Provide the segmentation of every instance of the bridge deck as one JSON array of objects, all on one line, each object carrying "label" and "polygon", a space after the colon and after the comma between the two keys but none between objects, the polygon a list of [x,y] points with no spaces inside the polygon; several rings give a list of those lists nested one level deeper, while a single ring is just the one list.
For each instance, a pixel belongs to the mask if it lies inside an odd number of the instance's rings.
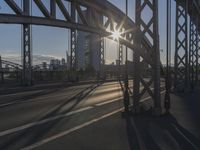
[{"label": "bridge deck", "polygon": [[200,108],[199,110],[200,104],[199,98],[200,96],[200,92],[191,93],[178,95],[172,95],[172,107],[171,114],[167,116],[158,118],[147,115],[146,114],[122,119],[121,113],[115,113],[115,114],[86,127],[83,128],[72,133],[56,139],[50,142],[36,148],[37,150],[54,149],[58,148],[62,149],[63,147],[68,148],[75,150],[86,150],[90,149],[101,150],[120,150],[124,149],[129,150],[138,149],[145,150],[168,149],[177,150],[200,149]]}]

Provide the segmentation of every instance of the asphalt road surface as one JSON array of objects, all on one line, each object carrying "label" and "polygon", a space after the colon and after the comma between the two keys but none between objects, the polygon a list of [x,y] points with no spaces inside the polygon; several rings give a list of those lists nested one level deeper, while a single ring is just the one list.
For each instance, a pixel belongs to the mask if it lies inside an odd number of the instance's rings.
[{"label": "asphalt road surface", "polygon": [[[39,149],[43,145],[56,139],[64,135],[67,135],[88,125],[94,123],[111,115],[114,113],[122,111],[123,107],[123,95],[121,85],[117,82],[107,82],[109,83],[88,84],[76,86],[66,87],[64,88],[60,87],[48,88],[40,90],[27,91],[15,94],[1,95],[0,99],[0,149],[4,150],[33,149]],[[132,81],[130,81],[130,88],[132,88]]]},{"label": "asphalt road surface", "polygon": [[28,91],[20,93],[14,94],[4,95],[0,96],[0,149],[20,149],[28,146],[38,142],[42,140],[62,132],[70,129],[75,126],[80,125],[95,118],[97,118],[114,110],[122,107],[122,93],[120,84],[117,82],[110,82],[102,84],[91,84],[61,88],[53,88],[41,90]]}]

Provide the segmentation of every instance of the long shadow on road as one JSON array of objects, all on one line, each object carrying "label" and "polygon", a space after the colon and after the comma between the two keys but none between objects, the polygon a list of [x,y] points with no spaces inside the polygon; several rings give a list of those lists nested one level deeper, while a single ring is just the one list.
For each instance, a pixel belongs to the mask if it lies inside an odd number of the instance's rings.
[{"label": "long shadow on road", "polygon": [[[62,121],[62,118],[58,118],[60,119],[57,119],[45,124],[41,124],[38,128],[36,127],[32,127],[27,129],[22,132],[17,133],[9,136],[3,139],[0,139],[1,143],[0,144],[0,149],[6,150],[7,149],[19,149],[23,147],[27,146],[36,142],[40,140],[44,137],[58,124]],[[70,107],[63,111],[62,110],[62,114],[65,114],[69,112],[78,105],[81,101],[82,100],[95,89],[99,86],[100,86],[100,84],[96,84],[86,88],[68,100],[66,101],[62,100],[61,103],[56,106],[52,109],[45,113],[46,115],[39,119],[38,122],[39,122],[50,117],[55,116],[59,113],[60,113],[60,110],[71,102],[72,102],[72,106],[71,104]],[[65,118],[65,122],[70,120],[70,116],[69,118]]]},{"label": "long shadow on road", "polygon": [[167,115],[164,115],[160,117],[155,117],[151,115],[151,111],[138,115],[132,116],[126,116],[125,120],[127,125],[127,135],[129,140],[130,148],[132,150],[136,149],[139,150],[160,150],[164,149],[169,150],[200,150],[200,100],[199,102],[200,92],[197,91],[193,93],[189,93],[173,94],[171,96],[172,100],[172,104],[171,113]]},{"label": "long shadow on road", "polygon": [[200,139],[198,138],[189,131],[179,124],[174,116],[171,114],[161,117],[153,117],[147,114],[143,114],[143,115],[128,117],[125,118],[127,127],[127,134],[129,142],[130,148],[132,150],[136,150],[134,149],[141,150],[160,150],[164,149],[171,150],[199,150],[200,148]]}]

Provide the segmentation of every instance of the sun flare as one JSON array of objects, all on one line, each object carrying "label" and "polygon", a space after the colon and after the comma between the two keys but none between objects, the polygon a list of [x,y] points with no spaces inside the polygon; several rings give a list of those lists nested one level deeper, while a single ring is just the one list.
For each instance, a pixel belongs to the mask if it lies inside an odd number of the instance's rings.
[{"label": "sun flare", "polygon": [[112,34],[113,39],[115,40],[119,40],[119,39],[121,35],[120,31],[119,30],[115,30]]}]

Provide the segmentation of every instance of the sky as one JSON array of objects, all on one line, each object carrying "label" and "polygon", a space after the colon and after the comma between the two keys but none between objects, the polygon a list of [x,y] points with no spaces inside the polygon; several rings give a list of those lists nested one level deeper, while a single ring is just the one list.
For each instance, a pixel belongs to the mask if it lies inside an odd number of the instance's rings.
[{"label": "sky", "polygon": [[[32,25],[32,37],[33,37],[32,41],[34,60],[34,64],[42,60],[48,60],[53,57],[58,58],[66,58],[66,50],[70,50],[69,43],[69,30],[61,28],[53,27],[40,26]],[[7,58],[14,61],[21,62],[20,58],[21,52],[21,25],[0,24],[0,42],[1,40],[0,49],[0,54],[3,58]],[[166,1],[162,0],[159,0],[159,25],[160,45],[160,49],[164,50],[161,53],[161,59],[164,64],[165,60],[166,40]],[[106,40],[106,51],[105,49],[106,62],[109,63],[114,62],[117,58],[117,54],[116,52],[117,48],[117,44],[110,40]],[[135,20],[135,12],[134,14],[135,8],[135,0],[128,0],[128,14],[131,19]],[[125,0],[108,0],[123,11],[125,11]],[[12,12],[3,0],[0,0],[0,13],[12,13]],[[172,0],[172,26],[175,27],[175,2]],[[32,3],[33,7],[32,14],[36,16],[42,16],[41,12],[37,9],[34,3]],[[174,41],[175,33],[175,28],[172,28],[172,52],[175,45]],[[57,12],[57,17],[61,19],[63,18],[60,12]],[[132,54],[129,49],[129,59],[132,60]],[[148,18],[149,13],[145,13],[143,16],[144,18]],[[21,0],[15,0],[21,7]],[[48,1],[43,0],[47,7],[49,6]],[[65,2],[65,5],[68,5],[68,2]]]}]

